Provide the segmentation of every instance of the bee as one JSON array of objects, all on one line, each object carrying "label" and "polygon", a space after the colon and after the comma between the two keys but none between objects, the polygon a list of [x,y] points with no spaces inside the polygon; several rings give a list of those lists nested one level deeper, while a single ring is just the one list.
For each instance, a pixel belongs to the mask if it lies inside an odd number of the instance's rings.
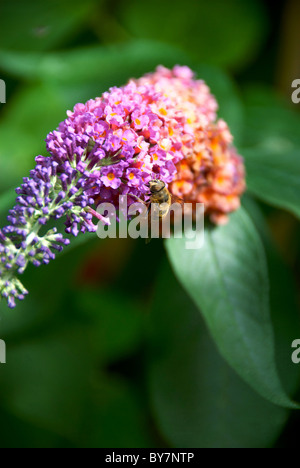
[{"label": "bee", "polygon": [[[153,206],[155,206],[154,213],[154,218],[161,220],[165,218],[168,214],[173,203],[179,203],[182,205],[184,204],[183,200],[176,196],[172,195],[169,191],[165,182],[159,179],[152,179],[146,186],[150,188],[150,193],[146,194],[149,198],[149,201],[144,201],[137,197],[132,195],[135,198],[140,202],[147,206],[148,220],[148,228],[150,229],[151,224],[152,210]],[[146,239],[146,243],[150,243],[151,238]]]},{"label": "bee", "polygon": [[150,192],[148,195],[150,197],[149,202],[148,211],[150,215],[151,209],[153,204],[158,204],[158,216],[161,220],[166,217],[169,211],[170,207],[172,203],[172,196],[168,189],[164,181],[157,179],[155,179],[150,181],[147,185],[148,188],[149,186]]}]

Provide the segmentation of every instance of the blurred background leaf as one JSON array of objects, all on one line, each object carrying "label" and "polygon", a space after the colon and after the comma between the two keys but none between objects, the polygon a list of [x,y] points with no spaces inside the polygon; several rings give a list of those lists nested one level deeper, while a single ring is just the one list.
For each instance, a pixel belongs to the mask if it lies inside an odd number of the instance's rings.
[{"label": "blurred background leaf", "polygon": [[300,124],[300,115],[289,107],[285,101],[273,92],[265,88],[259,87],[248,87],[245,93],[245,109],[244,146],[241,151],[245,158],[246,163],[248,188],[254,195],[271,204],[290,211],[299,217],[300,213],[299,201],[300,197],[300,181],[299,177],[300,169],[300,136],[299,132]]},{"label": "blurred background leaf", "polygon": [[212,2],[201,0],[186,0],[183,7],[182,2],[176,0],[171,3],[152,0],[151,5],[135,0],[128,3],[120,1],[115,6],[117,13],[117,17],[129,33],[138,38],[159,39],[164,42],[176,44],[184,49],[189,51],[196,60],[226,66],[239,68],[253,58],[267,31],[267,22],[265,13],[260,1],[246,1],[230,0],[226,2],[219,0]]},{"label": "blurred background leaf", "polygon": [[[86,330],[82,328],[77,330],[70,326],[67,334],[61,332],[57,335],[39,338],[11,348],[8,356],[9,364],[1,372],[1,389],[2,398],[15,414],[35,423],[39,426],[49,429],[72,440],[76,435],[76,430],[80,422],[83,401],[86,397],[90,376],[92,363],[90,350],[88,346]],[[22,386],[17,385],[22,380]]]},{"label": "blurred background leaf", "polygon": [[93,0],[88,0],[84,2],[77,0],[44,0],[42,3],[37,0],[29,0],[25,2],[21,0],[16,0],[9,2],[2,2],[0,9],[0,42],[2,48],[20,50],[46,50],[61,45],[76,35],[78,31],[82,30],[90,17],[94,12],[97,2]]},{"label": "blurred background leaf", "polygon": [[244,149],[243,153],[246,163],[248,188],[253,194],[271,204],[289,211],[300,217],[300,207],[299,203],[300,197],[300,163],[299,150],[288,150],[283,153],[280,149],[267,149],[256,147],[257,148]]},{"label": "blurred background leaf", "polygon": [[56,128],[58,122],[65,118],[66,100],[58,88],[44,84],[38,85],[28,85],[19,91],[5,108],[5,110],[2,115],[0,129],[0,151],[1,169],[0,178],[1,190],[5,190],[14,185],[20,185],[22,178],[28,175],[30,169],[34,167],[34,160],[35,156],[41,153],[45,154],[45,137],[51,128]]},{"label": "blurred background leaf", "polygon": [[18,77],[36,79],[71,85],[93,84],[102,87],[98,91],[101,95],[108,87],[124,84],[129,78],[138,77],[147,72],[151,72],[159,63],[163,63],[167,66],[172,66],[179,62],[189,61],[188,54],[173,46],[152,40],[137,40],[126,42],[122,44],[111,44],[103,46],[93,46],[52,53],[21,53],[2,50],[0,54],[2,69]]},{"label": "blurred background leaf", "polygon": [[292,107],[283,96],[264,86],[256,86],[252,85],[246,87],[243,93],[245,108],[244,147],[261,146],[266,149],[272,150],[281,150],[283,154],[287,150],[295,149],[300,146],[299,123],[300,116],[296,106]]},{"label": "blurred background leaf", "polygon": [[120,295],[116,296],[113,290],[109,291],[103,291],[100,296],[102,301],[99,301],[99,292],[92,291],[88,291],[78,294],[76,307],[80,308],[93,325],[92,335],[90,341],[103,360],[108,363],[128,356],[141,345],[143,337],[143,316],[138,307],[138,303],[135,308],[133,301],[129,301]]}]

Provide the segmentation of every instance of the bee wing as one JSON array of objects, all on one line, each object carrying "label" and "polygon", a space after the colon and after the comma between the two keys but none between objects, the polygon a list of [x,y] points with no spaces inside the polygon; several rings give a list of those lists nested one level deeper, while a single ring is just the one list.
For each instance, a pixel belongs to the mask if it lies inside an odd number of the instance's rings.
[{"label": "bee wing", "polygon": [[178,203],[183,206],[184,204],[184,200],[175,195],[171,195],[171,204],[176,203]]}]

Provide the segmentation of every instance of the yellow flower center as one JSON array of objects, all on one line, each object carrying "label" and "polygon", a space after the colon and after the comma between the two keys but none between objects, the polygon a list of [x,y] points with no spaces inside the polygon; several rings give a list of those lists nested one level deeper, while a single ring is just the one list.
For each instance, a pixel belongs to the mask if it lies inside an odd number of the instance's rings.
[{"label": "yellow flower center", "polygon": [[109,173],[107,176],[107,177],[110,181],[114,180],[115,176],[113,173]]},{"label": "yellow flower center", "polygon": [[162,108],[160,108],[159,111],[161,115],[166,116],[167,114],[167,113],[166,109]]},{"label": "yellow flower center", "polygon": [[169,151],[171,147],[171,141],[168,139],[163,139],[160,143],[161,148],[166,151]]}]

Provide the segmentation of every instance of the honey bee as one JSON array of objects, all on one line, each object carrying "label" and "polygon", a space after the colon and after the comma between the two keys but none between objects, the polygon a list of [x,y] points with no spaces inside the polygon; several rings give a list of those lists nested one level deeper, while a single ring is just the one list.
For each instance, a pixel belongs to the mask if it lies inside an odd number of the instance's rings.
[{"label": "honey bee", "polygon": [[158,215],[160,219],[164,218],[168,214],[170,207],[172,203],[172,196],[168,189],[164,181],[157,179],[155,179],[150,181],[147,185],[151,191],[148,195],[150,198],[148,210],[150,215],[151,208],[153,204],[158,204]]},{"label": "honey bee", "polygon": [[[150,191],[147,195],[150,199],[148,201],[144,201],[137,197],[132,195],[135,198],[140,202],[147,206],[148,210],[148,224],[149,230],[151,225],[151,214],[153,206],[155,206],[154,214],[154,218],[161,220],[167,216],[173,203],[179,203],[182,205],[184,204],[183,200],[176,196],[172,195],[169,191],[165,182],[159,179],[153,179],[145,186],[149,187]],[[151,238],[146,239],[146,243],[150,243]]]}]

